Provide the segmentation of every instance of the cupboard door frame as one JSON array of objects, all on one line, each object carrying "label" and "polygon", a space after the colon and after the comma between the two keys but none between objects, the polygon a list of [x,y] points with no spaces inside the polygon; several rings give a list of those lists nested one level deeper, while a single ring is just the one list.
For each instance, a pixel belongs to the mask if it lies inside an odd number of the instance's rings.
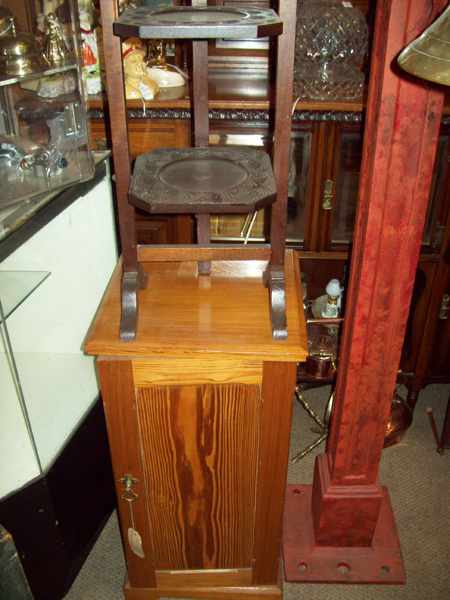
[{"label": "cupboard door frame", "polygon": [[[155,588],[156,584],[150,526],[148,516],[148,492],[145,487],[138,423],[136,416],[136,394],[133,377],[132,360],[113,360],[97,358],[97,367],[104,406],[115,484],[122,541],[126,559],[129,582],[131,586],[146,588]],[[127,474],[132,476],[137,480],[133,486],[133,492],[138,495],[132,503],[133,523],[129,503],[123,499],[124,485],[120,480]],[[144,557],[140,557],[132,551],[126,534],[132,527],[141,535]]]}]

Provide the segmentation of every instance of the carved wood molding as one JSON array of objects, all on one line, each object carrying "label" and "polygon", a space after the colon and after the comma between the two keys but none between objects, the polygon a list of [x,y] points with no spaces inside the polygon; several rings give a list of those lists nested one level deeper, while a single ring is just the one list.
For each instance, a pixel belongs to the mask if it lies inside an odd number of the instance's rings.
[{"label": "carved wood molding", "polygon": [[[270,122],[270,114],[268,110],[240,109],[210,109],[208,119],[218,121]],[[359,123],[363,121],[363,112],[358,112],[346,111],[342,112],[326,111],[296,111],[292,119],[294,122],[313,121],[327,121],[336,122]],[[188,109],[164,108],[156,109],[127,109],[127,116],[129,120],[187,120],[191,119],[191,111]],[[90,119],[105,119],[105,112],[101,109],[90,109],[88,114]]]}]

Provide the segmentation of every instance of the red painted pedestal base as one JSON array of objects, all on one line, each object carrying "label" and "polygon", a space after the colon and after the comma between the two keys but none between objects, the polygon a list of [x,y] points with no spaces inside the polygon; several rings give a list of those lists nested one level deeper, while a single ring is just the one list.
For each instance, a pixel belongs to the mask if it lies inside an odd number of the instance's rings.
[{"label": "red painted pedestal base", "polygon": [[383,488],[384,497],[372,545],[368,547],[335,547],[315,545],[311,513],[311,499],[312,485],[289,485],[287,489],[284,523],[283,550],[286,581],[294,582],[352,583],[397,584],[404,583],[406,579],[395,522],[387,490]]}]

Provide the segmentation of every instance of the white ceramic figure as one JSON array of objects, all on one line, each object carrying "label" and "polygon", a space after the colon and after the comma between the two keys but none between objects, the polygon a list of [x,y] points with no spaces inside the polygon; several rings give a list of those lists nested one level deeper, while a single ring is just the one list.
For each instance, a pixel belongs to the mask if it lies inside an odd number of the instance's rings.
[{"label": "white ceramic figure", "polygon": [[324,318],[335,318],[339,317],[340,312],[341,308],[341,303],[343,290],[338,279],[331,279],[328,283],[326,287],[327,301],[321,315]]}]

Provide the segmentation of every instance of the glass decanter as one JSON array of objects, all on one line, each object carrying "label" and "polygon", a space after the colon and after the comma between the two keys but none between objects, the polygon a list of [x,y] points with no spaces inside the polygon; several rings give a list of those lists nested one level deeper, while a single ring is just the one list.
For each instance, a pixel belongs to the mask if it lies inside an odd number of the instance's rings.
[{"label": "glass decanter", "polygon": [[361,69],[367,52],[368,42],[368,30],[364,14],[349,2],[334,0],[305,0],[299,2],[297,20],[295,66],[294,73],[294,90],[296,97],[318,100],[356,100],[362,97],[364,82],[364,74]]}]

